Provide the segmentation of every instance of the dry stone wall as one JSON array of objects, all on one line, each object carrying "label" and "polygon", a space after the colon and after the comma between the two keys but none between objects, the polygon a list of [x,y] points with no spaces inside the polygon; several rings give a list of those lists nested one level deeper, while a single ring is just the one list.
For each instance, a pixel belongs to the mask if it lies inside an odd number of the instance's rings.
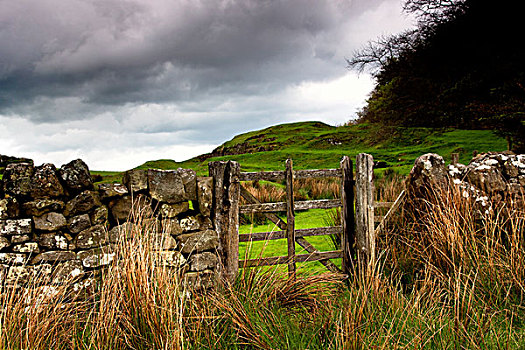
[{"label": "dry stone wall", "polygon": [[217,253],[219,241],[210,218],[210,210],[212,203],[212,178],[198,178],[193,170],[132,170],[125,173],[122,183],[102,184],[95,186],[86,164],[80,158],[58,168],[51,164],[34,166],[32,162],[7,163],[0,186],[0,282],[7,285],[14,284],[24,286],[36,274],[43,276],[39,281],[50,286],[68,283],[76,290],[88,291],[96,285],[97,272],[113,262],[118,241],[129,238],[137,232],[138,222],[150,221],[157,239],[154,247],[167,265],[181,269],[188,284],[197,289],[211,286],[215,281],[219,263]]}]

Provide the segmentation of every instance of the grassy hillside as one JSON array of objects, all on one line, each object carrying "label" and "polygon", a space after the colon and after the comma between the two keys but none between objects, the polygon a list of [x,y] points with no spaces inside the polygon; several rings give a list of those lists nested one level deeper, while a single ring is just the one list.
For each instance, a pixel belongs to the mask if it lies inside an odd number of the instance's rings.
[{"label": "grassy hillside", "polygon": [[[241,134],[226,142],[211,153],[180,162],[165,159],[146,162],[137,168],[175,169],[179,167],[195,169],[199,175],[206,175],[208,161],[223,160],[237,160],[244,171],[277,170],[283,168],[284,161],[290,157],[294,160],[294,167],[298,169],[321,168],[331,168],[338,167],[342,156],[347,155],[353,158],[359,153],[364,152],[372,154],[375,160],[386,162],[388,167],[402,174],[408,173],[415,159],[424,153],[435,152],[450,160],[450,153],[460,152],[460,162],[469,162],[473,151],[501,151],[506,149],[506,141],[489,130],[469,130],[387,127],[365,124],[335,127],[319,122],[301,122],[273,126],[265,129]],[[103,176],[105,181],[118,181],[119,177],[118,173],[97,172]]]}]

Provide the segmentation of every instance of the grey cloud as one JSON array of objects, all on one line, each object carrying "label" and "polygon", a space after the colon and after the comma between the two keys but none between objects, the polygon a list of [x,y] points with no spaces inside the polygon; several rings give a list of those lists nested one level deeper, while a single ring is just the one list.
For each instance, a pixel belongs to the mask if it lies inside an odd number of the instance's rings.
[{"label": "grey cloud", "polygon": [[159,1],[117,0],[95,1],[78,0],[0,1],[0,113],[25,115],[37,122],[81,118],[98,113],[97,108],[130,103],[188,103],[212,96],[267,94],[302,81],[334,77],[344,69],[343,57],[336,55],[346,33],[344,24],[358,18],[365,10],[376,7],[386,0],[321,0],[227,0],[219,1],[203,0]]}]

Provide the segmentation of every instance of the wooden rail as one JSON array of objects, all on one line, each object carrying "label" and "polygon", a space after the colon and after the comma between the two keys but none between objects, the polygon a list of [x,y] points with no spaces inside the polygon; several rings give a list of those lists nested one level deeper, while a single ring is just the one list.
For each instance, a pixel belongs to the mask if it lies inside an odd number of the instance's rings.
[{"label": "wooden rail", "polygon": [[[239,178],[240,181],[253,181],[257,180],[274,181],[280,181],[285,180],[285,171],[267,171],[265,172],[244,172],[240,173]],[[294,172],[294,179],[316,178],[327,177],[333,177],[340,178],[342,177],[342,173],[341,169],[324,169],[320,170],[314,169],[316,170],[298,170]]]},{"label": "wooden rail", "polygon": [[[342,234],[343,230],[342,226],[334,226],[332,227],[325,227],[305,229],[296,229],[295,234],[296,238],[303,237],[315,236],[330,235],[338,235]],[[273,240],[282,239],[286,238],[286,231],[273,231],[271,232],[265,232],[245,234],[239,234],[239,242],[248,242],[252,241]]]},{"label": "wooden rail", "polygon": [[[252,259],[242,260],[239,261],[239,267],[271,266],[272,265],[285,264],[289,264],[291,261],[288,256],[281,256],[277,257],[272,257]],[[306,254],[295,255],[295,258],[292,263],[295,262],[306,262],[326,260],[329,259],[342,258],[343,253],[340,249],[336,251],[318,252]]]},{"label": "wooden rail", "polygon": [[[300,201],[295,202],[293,210],[297,211],[299,210],[320,209],[329,209],[333,208],[342,207],[341,200],[335,200],[324,199],[320,200]],[[269,212],[283,212],[287,210],[287,202],[277,202],[273,203],[248,204],[240,206],[240,213]]]}]

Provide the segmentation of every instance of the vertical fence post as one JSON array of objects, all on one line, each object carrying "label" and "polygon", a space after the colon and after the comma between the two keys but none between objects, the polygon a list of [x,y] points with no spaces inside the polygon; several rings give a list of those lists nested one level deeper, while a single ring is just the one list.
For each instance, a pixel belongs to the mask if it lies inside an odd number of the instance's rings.
[{"label": "vertical fence post", "polygon": [[342,267],[343,273],[349,275],[352,268],[353,263],[352,259],[355,254],[354,248],[355,244],[355,227],[354,204],[354,192],[353,169],[353,165],[351,159],[346,156],[341,159],[340,165],[342,172],[341,198],[342,200],[342,220],[343,232],[341,238],[341,248],[343,252]]},{"label": "vertical fence post", "polygon": [[374,195],[373,172],[373,157],[368,154],[362,153],[357,155],[356,160],[356,248],[358,259],[358,264],[362,267],[373,267],[375,260],[375,239],[376,241],[374,226]]},{"label": "vertical fence post", "polygon": [[228,282],[233,282],[238,274],[239,264],[239,211],[240,183],[239,179],[240,167],[238,163],[233,161],[218,161],[209,163],[209,176],[213,177],[214,181],[213,198],[213,204],[211,213],[212,221],[219,238],[219,254],[221,269],[221,277]]},{"label": "vertical fence post", "polygon": [[459,153],[451,153],[451,164],[456,165],[458,162],[459,164]]},{"label": "vertical fence post", "polygon": [[287,217],[286,232],[288,248],[288,257],[289,261],[288,265],[289,277],[291,278],[295,278],[296,269],[295,256],[295,221],[294,204],[293,181],[294,177],[293,172],[293,163],[291,159],[286,159],[286,167],[285,176],[286,182],[287,204]]}]

